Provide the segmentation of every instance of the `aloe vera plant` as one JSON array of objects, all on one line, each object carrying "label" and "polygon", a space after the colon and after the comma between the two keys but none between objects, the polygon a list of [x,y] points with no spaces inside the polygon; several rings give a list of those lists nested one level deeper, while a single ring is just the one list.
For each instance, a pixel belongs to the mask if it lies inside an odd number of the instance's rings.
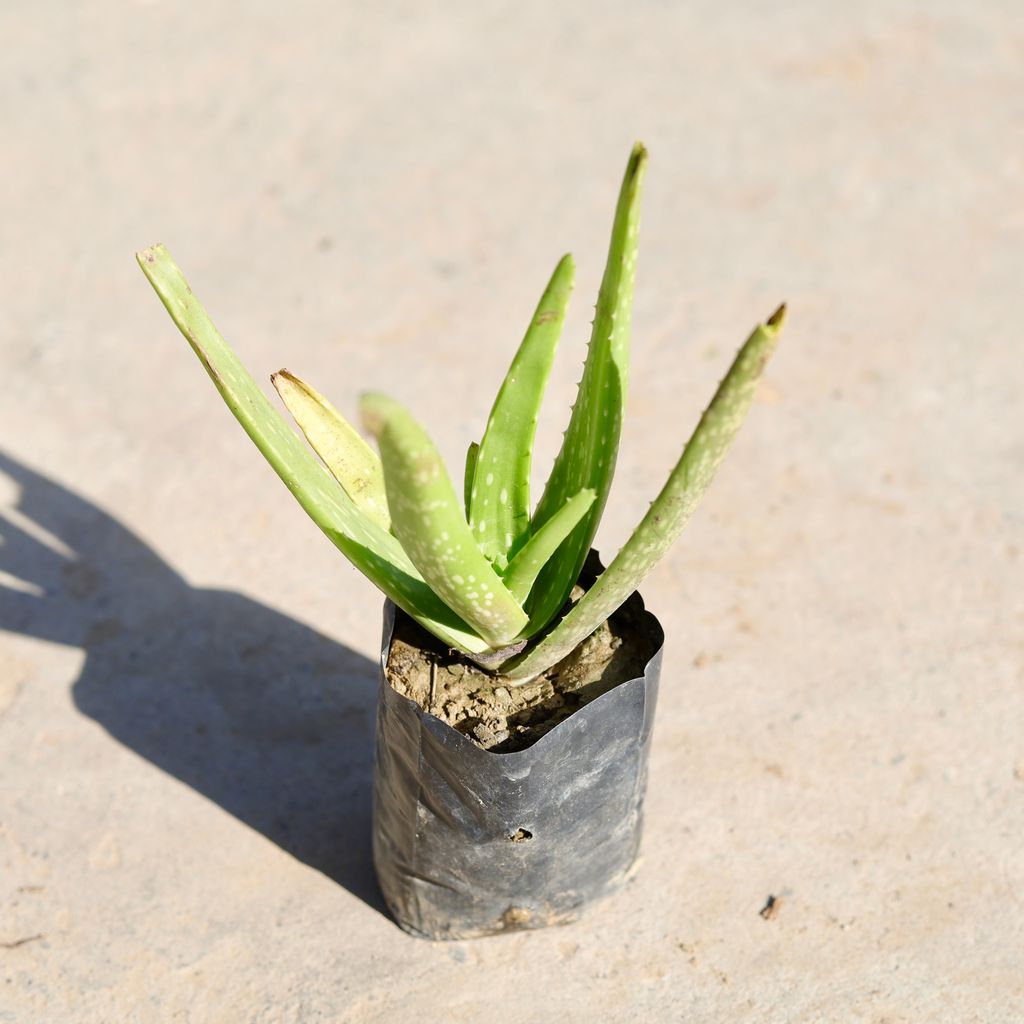
[{"label": "aloe vera plant", "polygon": [[555,268],[497,396],[480,441],[469,446],[460,497],[430,436],[404,407],[384,395],[368,392],[361,400],[362,423],[378,442],[379,457],[327,399],[285,369],[271,379],[310,447],[285,422],[216,329],[166,249],[159,244],[136,254],[141,267],[241,425],[317,525],[382,592],[444,643],[513,681],[531,678],[561,660],[608,618],[633,592],[679,534],[712,479],[747,412],[767,359],[775,348],[784,318],[784,306],[756,327],[739,352],[663,487],[631,537],[585,594],[568,604],[608,498],[617,456],[627,382],[641,187],[647,163],[647,152],[639,143],[631,154],[620,193],[584,371],[563,442],[542,495],[531,513],[529,486],[535,429],[573,283],[574,261],[566,255]]}]

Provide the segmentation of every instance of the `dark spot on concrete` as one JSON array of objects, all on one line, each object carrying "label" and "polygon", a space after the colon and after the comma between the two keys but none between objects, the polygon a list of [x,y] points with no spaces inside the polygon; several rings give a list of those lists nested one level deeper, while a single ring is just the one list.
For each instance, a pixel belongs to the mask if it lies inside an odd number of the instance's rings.
[{"label": "dark spot on concrete", "polygon": [[4,942],[0,943],[0,948],[9,949],[14,949],[24,945],[44,938],[44,934],[40,933],[9,942]]},{"label": "dark spot on concrete", "polygon": [[777,915],[780,903],[780,899],[770,893],[765,903],[758,914],[765,920],[773,920]]}]

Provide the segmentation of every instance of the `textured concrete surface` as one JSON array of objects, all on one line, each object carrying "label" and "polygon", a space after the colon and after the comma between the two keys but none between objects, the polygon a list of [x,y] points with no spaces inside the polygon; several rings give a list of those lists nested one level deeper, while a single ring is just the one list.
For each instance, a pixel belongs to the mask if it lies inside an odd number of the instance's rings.
[{"label": "textured concrete surface", "polygon": [[[0,527],[0,1022],[291,1022],[492,1021],[1010,1022],[1024,1020],[1024,391],[1019,326],[1024,230],[1024,12],[1017,2],[502,4],[296,4],[8,3],[0,7],[2,148]],[[581,265],[577,293],[544,421],[537,476],[544,474],[571,398],[623,163],[636,136],[651,148],[635,320],[635,368],[618,480],[600,545],[611,552],[646,506],[745,330],[785,298],[792,312],[784,343],[742,438],[685,538],[644,589],[670,636],[653,758],[644,865],[633,886],[573,927],[471,943],[433,945],[404,937],[381,910],[368,859],[368,790],[379,599],[305,519],[231,419],[133,263],[132,250],[160,239],[170,247],[225,332],[260,378],[286,364],[350,410],[361,387],[386,388],[422,414],[453,461],[480,429],[506,362],[554,260],[570,247]]]}]

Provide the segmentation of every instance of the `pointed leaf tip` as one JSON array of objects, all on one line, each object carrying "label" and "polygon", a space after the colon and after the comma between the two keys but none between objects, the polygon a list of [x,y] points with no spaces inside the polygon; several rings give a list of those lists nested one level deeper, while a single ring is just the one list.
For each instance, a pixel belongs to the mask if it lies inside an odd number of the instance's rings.
[{"label": "pointed leaf tip", "polygon": [[782,303],[768,319],[765,325],[773,329],[777,332],[781,330],[785,322],[787,311],[787,307],[786,303]]}]

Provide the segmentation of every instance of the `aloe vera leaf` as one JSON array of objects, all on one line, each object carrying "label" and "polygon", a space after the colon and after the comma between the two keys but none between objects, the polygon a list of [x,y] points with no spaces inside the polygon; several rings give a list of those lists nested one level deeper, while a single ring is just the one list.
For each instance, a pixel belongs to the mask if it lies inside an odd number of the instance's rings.
[{"label": "aloe vera leaf", "polygon": [[388,502],[395,535],[425,581],[440,598],[494,648],[510,643],[525,626],[528,618],[476,544],[439,453],[422,427],[398,402],[377,393],[363,394],[360,407],[365,427],[376,437],[381,454]]},{"label": "aloe vera leaf", "polygon": [[564,604],[576,582],[590,548],[608,496],[616,462],[628,376],[630,329],[638,238],[640,194],[647,161],[647,152],[639,142],[633,149],[620,190],[605,271],[600,289],[585,367],[567,431],[533,520],[532,528],[535,532],[562,506],[568,497],[583,488],[593,489],[597,497],[588,512],[544,567],[529,603],[530,634],[542,629]]},{"label": "aloe vera leaf", "polygon": [[526,543],[513,558],[503,576],[504,584],[521,605],[525,601],[540,571],[567,535],[577,524],[590,507],[596,496],[593,490],[584,489],[572,498],[547,521]]},{"label": "aloe vera leaf", "polygon": [[390,519],[386,500],[381,462],[377,454],[328,400],[308,384],[284,368],[270,378],[284,403],[314,450],[357,507],[383,530],[390,531]]},{"label": "aloe vera leaf", "polygon": [[575,269],[571,255],[566,255],[559,262],[551,276],[493,405],[480,446],[469,506],[469,520],[479,547],[492,562],[502,569],[529,534],[531,457],[540,405],[551,369],[573,283]]},{"label": "aloe vera leaf", "polygon": [[400,607],[446,643],[469,653],[482,653],[490,647],[428,588],[396,539],[364,515],[279,414],[217,330],[167,250],[159,244],[137,253],[137,261],[170,315],[199,358],[231,412],[309,516],[356,567]]},{"label": "aloe vera leaf", "polygon": [[558,662],[588,636],[628,598],[679,535],[712,480],[749,409],[757,385],[765,365],[776,346],[785,316],[785,306],[781,306],[766,323],[757,327],[740,350],[664,486],[639,525],[605,571],[559,623],[538,644],[501,670],[512,678],[530,678]]},{"label": "aloe vera leaf", "polygon": [[464,476],[464,505],[466,516],[468,522],[471,502],[471,495],[473,484],[475,471],[478,459],[479,445],[477,442],[471,442],[467,451]]}]

